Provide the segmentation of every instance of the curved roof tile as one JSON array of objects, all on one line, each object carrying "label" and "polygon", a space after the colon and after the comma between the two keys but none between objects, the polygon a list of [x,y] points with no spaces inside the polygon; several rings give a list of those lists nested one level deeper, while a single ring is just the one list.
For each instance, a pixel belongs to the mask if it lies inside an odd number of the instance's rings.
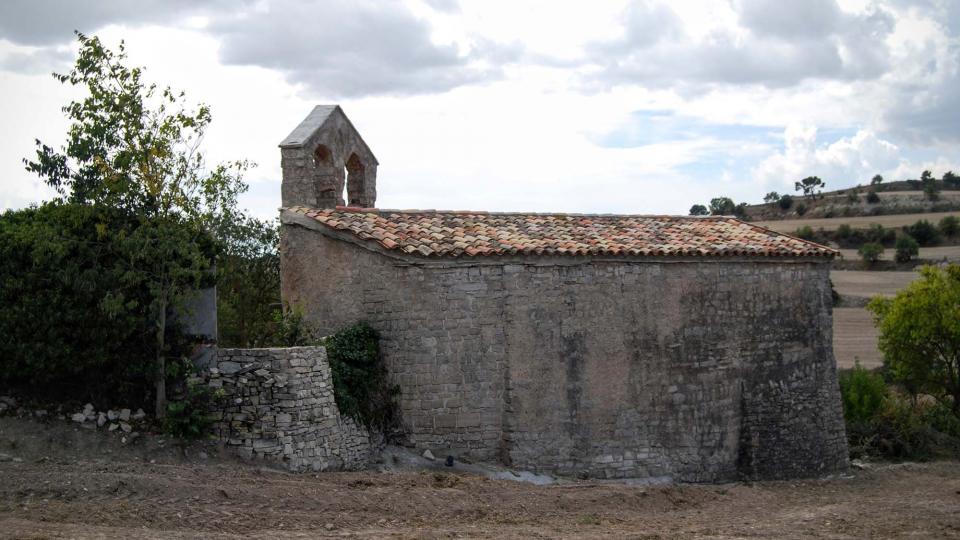
[{"label": "curved roof tile", "polygon": [[828,247],[767,229],[727,216],[691,217],[677,216],[605,215],[472,212],[468,211],[392,210],[338,206],[334,209],[288,208],[292,212],[306,216],[331,229],[350,233],[363,240],[377,243],[382,249],[426,257],[475,257],[509,255],[546,255],[579,256],[615,255],[714,257],[735,256],[758,257],[816,257],[833,258],[839,252]]}]

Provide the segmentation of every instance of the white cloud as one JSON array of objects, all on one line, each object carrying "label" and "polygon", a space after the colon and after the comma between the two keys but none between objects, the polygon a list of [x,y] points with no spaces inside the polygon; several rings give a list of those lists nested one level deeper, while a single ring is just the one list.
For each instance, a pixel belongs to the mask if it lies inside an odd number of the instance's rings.
[{"label": "white cloud", "polygon": [[879,173],[887,175],[905,163],[898,146],[880,138],[873,131],[861,130],[851,137],[842,138],[830,144],[817,145],[817,128],[812,126],[792,125],[784,130],[784,149],[761,161],[753,170],[753,176],[756,182],[765,189],[792,191],[794,182],[808,176],[817,176],[824,180],[830,189],[868,182],[873,175]]},{"label": "white cloud", "polygon": [[[131,64],[147,66],[146,79],[186,90],[190,99],[211,104],[215,118],[205,143],[210,161],[247,158],[260,164],[249,176],[252,191],[242,200],[261,216],[273,215],[279,202],[279,154],[275,144],[318,102],[339,101],[380,158],[380,206],[603,212],[685,212],[690,205],[723,193],[739,200],[756,200],[766,188],[790,191],[795,178],[817,173],[834,188],[864,181],[878,171],[889,177],[948,166],[960,147],[957,2],[942,0],[861,0],[785,2],[766,0],[638,1],[616,0],[587,4],[552,1],[419,0],[385,3],[340,0],[228,2],[221,0],[130,3],[113,0],[85,3],[61,0],[15,1],[0,4],[0,108],[6,127],[0,134],[0,206],[19,206],[44,196],[44,188],[28,177],[19,161],[31,153],[35,136],[57,146],[67,128],[59,109],[72,94],[43,73],[64,57],[73,28],[99,33],[111,47],[126,37]],[[682,136],[641,133],[634,148],[605,148],[597,143],[641,110],[663,111],[689,119]],[[785,146],[740,133],[738,126],[785,133]],[[817,140],[817,134],[845,133],[844,139]]]}]

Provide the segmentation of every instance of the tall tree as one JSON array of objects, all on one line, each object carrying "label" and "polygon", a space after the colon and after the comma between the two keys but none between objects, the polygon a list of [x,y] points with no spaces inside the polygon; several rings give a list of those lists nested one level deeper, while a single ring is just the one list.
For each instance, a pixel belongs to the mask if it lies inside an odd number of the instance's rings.
[{"label": "tall tree", "polygon": [[795,183],[795,191],[802,191],[805,196],[815,198],[818,193],[820,193],[825,186],[825,184],[818,176],[809,176]]},{"label": "tall tree", "polygon": [[711,199],[709,206],[710,213],[713,215],[733,215],[736,211],[737,206],[731,198],[727,197],[718,197]]},{"label": "tall tree", "polygon": [[950,407],[955,415],[960,416],[960,265],[950,265],[945,268],[926,266],[921,269],[921,277],[899,292],[892,298],[875,297],[867,307],[873,312],[880,334],[879,345],[891,374],[915,395],[923,393],[934,397]]},{"label": "tall tree", "polygon": [[212,116],[206,104],[189,109],[184,103],[184,94],[142,82],[142,68],[125,66],[126,52],[122,42],[116,54],[104,46],[98,38],[78,34],[80,53],[70,73],[53,75],[61,83],[86,89],[86,96],[62,108],[71,121],[65,146],[58,150],[37,141],[36,160],[24,160],[28,170],[37,173],[66,200],[75,203],[107,206],[127,212],[136,218],[139,225],[121,240],[126,269],[115,293],[106,303],[114,310],[130,309],[122,287],[133,282],[146,285],[152,294],[146,307],[154,326],[156,413],[162,419],[166,410],[166,343],[167,315],[211,279],[217,245],[216,233],[228,223],[240,218],[235,198],[246,189],[241,176],[249,165],[242,161],[221,164],[208,168],[199,147]]}]

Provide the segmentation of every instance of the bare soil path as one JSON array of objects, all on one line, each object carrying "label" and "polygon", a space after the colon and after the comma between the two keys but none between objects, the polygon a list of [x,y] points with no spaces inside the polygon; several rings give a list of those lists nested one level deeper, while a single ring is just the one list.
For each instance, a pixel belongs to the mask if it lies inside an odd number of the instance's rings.
[{"label": "bare soil path", "polygon": [[201,462],[154,450],[149,435],[123,449],[95,440],[104,436],[59,422],[43,426],[26,420],[0,418],[0,451],[19,460],[0,461],[0,538],[307,538],[330,537],[385,538],[810,538],[960,538],[960,462],[886,465],[833,478],[747,484],[642,486],[592,481],[543,486],[441,473],[388,473],[368,472],[292,475],[220,458]]}]

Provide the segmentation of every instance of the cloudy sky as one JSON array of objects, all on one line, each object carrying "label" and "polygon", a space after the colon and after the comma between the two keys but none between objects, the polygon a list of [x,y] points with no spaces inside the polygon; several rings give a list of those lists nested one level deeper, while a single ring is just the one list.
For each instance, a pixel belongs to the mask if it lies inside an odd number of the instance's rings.
[{"label": "cloudy sky", "polygon": [[32,155],[34,138],[59,147],[68,124],[59,108],[76,95],[49,75],[69,68],[76,50],[72,30],[100,36],[110,47],[125,39],[131,64],[147,66],[146,79],[186,91],[189,100],[210,104],[215,118],[204,143],[210,161],[246,158],[259,164],[247,177],[251,189],[241,202],[257,215],[273,216],[279,203],[279,143],[317,103],[340,103],[378,157],[379,207],[637,213],[685,213],[691,204],[721,195],[755,203],[768,191],[790,192],[796,179],[817,174],[831,187],[855,186],[879,172],[889,179],[916,177],[926,168],[939,175],[960,165],[960,2],[949,0],[714,0],[560,2],[555,0],[249,0],[3,0],[0,13],[0,208],[17,208],[52,196],[49,190],[23,170],[22,158]]}]

